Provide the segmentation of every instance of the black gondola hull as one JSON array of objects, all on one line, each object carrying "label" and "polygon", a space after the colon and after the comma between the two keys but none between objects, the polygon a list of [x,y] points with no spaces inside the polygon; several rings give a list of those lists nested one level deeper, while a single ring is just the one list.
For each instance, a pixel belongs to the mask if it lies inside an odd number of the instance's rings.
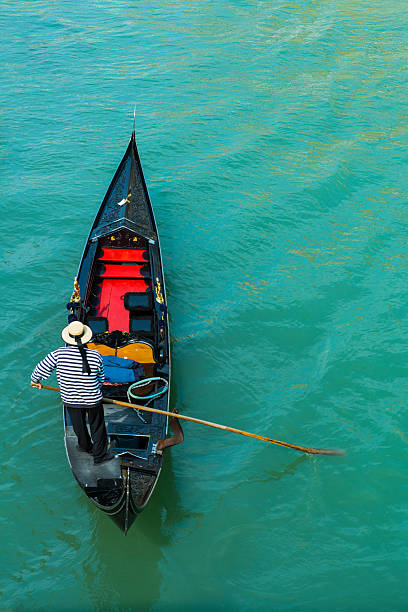
[{"label": "black gondola hull", "polygon": [[[81,300],[72,305],[72,316],[77,317],[93,329],[93,338],[89,346],[105,357],[112,355],[140,363],[149,382],[144,390],[135,402],[167,411],[169,406],[170,363],[168,321],[162,261],[156,225],[141,166],[133,133],[127,150],[116,172],[92,226],[79,267],[78,276]],[[105,402],[104,406],[109,445],[116,459],[94,467],[92,457],[78,450],[76,440],[68,414],[64,409],[65,440],[68,459],[74,475],[87,496],[126,533],[136,517],[145,508],[156,485],[162,466],[162,455],[156,451],[156,443],[166,436],[168,424],[167,416],[132,410]],[[128,401],[129,382],[105,384],[102,390],[104,397]],[[166,390],[160,395],[159,384]]]}]

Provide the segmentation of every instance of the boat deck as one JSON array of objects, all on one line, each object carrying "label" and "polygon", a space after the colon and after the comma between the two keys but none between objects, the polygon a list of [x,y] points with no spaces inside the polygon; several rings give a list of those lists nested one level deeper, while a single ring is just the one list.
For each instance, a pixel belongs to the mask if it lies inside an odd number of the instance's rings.
[{"label": "boat deck", "polygon": [[120,461],[118,456],[111,461],[98,465],[94,465],[93,456],[87,453],[79,451],[77,447],[77,438],[73,430],[72,426],[66,426],[66,446],[68,455],[72,470],[82,487],[98,487],[98,479],[121,479]]},{"label": "boat deck", "polygon": [[84,487],[97,487],[100,479],[121,479],[120,455],[130,452],[139,462],[141,467],[151,468],[152,458],[152,446],[160,437],[160,431],[152,431],[151,419],[151,413],[144,413],[141,417],[148,422],[143,422],[136,411],[129,408],[110,404],[104,404],[105,420],[109,439],[112,441],[116,435],[122,436],[122,448],[112,447],[112,451],[117,455],[114,460],[95,466],[92,455],[79,451],[77,447],[77,439],[67,413],[66,438],[67,451],[72,470],[80,484]]}]

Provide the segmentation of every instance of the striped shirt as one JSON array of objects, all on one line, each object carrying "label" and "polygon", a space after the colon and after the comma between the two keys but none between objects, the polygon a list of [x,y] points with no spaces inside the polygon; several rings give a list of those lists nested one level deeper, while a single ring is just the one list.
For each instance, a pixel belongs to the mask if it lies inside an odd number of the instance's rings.
[{"label": "striped shirt", "polygon": [[96,351],[86,348],[87,359],[91,370],[91,374],[82,373],[82,360],[80,352],[76,346],[67,346],[58,348],[47,355],[42,361],[37,364],[31,376],[32,382],[37,383],[44,379],[48,378],[55,368],[63,403],[71,406],[82,405],[91,406],[99,403],[102,399],[101,386],[104,380],[104,374],[103,363],[101,355]]}]

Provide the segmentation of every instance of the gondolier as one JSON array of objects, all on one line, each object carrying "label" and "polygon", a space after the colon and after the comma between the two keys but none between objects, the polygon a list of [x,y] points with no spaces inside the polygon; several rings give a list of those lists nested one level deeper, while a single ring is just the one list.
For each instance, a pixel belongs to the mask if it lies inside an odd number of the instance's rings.
[{"label": "gondolier", "polygon": [[[107,449],[107,437],[102,400],[101,386],[104,380],[103,360],[98,352],[87,348],[86,344],[92,339],[92,330],[86,325],[79,321],[73,321],[63,329],[61,335],[66,345],[53,351],[37,364],[31,376],[31,386],[41,389],[40,381],[48,378],[55,369],[60,388],[62,402],[67,410],[71,419],[74,431],[78,439],[78,450],[94,455],[94,464],[100,464],[115,458]],[[91,433],[90,437],[86,423],[87,416]]]}]

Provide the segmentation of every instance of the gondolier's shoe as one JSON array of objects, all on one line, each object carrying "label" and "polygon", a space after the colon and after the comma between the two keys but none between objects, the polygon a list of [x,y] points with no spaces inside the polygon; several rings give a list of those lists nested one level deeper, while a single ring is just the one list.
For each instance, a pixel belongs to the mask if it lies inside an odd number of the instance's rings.
[{"label": "gondolier's shoe", "polygon": [[76,449],[79,451],[83,453],[92,454],[93,450],[92,447],[89,449],[85,449],[78,445],[77,444]]},{"label": "gondolier's shoe", "polygon": [[111,460],[115,458],[115,457],[116,456],[109,451],[102,457],[97,459],[94,459],[94,465],[98,465]]}]

